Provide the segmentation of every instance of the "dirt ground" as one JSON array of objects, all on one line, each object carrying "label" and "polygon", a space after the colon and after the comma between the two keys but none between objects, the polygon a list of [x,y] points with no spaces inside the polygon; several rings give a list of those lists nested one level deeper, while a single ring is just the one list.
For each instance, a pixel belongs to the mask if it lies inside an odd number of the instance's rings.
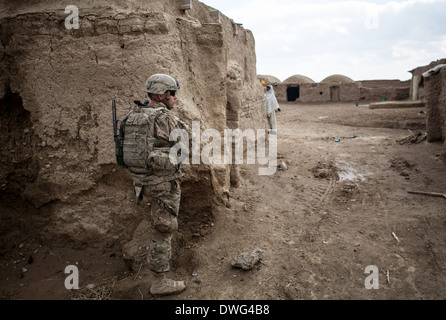
[{"label": "dirt ground", "polygon": [[[177,296],[154,298],[148,292],[150,281],[145,268],[131,274],[123,263],[122,254],[118,249],[98,248],[78,250],[43,245],[19,232],[9,235],[8,241],[15,243],[12,249],[0,254],[0,294],[3,299],[53,299],[199,300],[336,300],[379,299],[442,300],[446,298],[446,198],[414,194],[407,191],[420,191],[446,193],[446,164],[438,158],[443,143],[398,144],[399,140],[418,130],[425,132],[425,110],[416,108],[396,109],[371,109],[351,103],[308,105],[282,102],[278,120],[278,163],[284,162],[288,167],[270,176],[258,176],[258,165],[245,165],[241,171],[241,187],[231,190],[228,203],[211,214],[212,219],[191,237],[186,237],[188,227],[193,223],[186,215],[180,217],[179,231],[175,238],[171,277],[186,280],[189,289]],[[233,268],[230,263],[240,252],[262,249],[260,262],[249,271]],[[80,289],[69,291],[63,286],[67,275],[64,271],[67,265],[77,265],[80,277]],[[369,274],[364,272],[368,266],[377,266],[378,272],[378,289],[367,289],[364,285]]]}]

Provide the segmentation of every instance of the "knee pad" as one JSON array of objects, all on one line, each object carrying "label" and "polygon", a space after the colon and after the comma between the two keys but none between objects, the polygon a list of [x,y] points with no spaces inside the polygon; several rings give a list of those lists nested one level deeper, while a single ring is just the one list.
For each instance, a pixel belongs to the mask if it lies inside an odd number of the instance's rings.
[{"label": "knee pad", "polygon": [[155,229],[162,233],[171,233],[177,230],[178,230],[178,226],[177,217],[173,214],[171,213],[167,210],[161,210],[163,211],[157,213],[154,217],[153,221],[153,225]]}]

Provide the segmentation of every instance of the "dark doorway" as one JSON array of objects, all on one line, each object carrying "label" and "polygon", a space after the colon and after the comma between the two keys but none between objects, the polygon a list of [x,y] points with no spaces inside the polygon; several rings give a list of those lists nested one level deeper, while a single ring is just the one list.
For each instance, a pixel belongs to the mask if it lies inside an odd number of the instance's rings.
[{"label": "dark doorway", "polygon": [[339,102],[340,100],[339,87],[337,86],[332,86],[334,87],[330,87],[330,91],[331,99],[332,102]]},{"label": "dark doorway", "polygon": [[298,86],[288,86],[287,91],[287,101],[296,101],[300,96],[300,87]]}]

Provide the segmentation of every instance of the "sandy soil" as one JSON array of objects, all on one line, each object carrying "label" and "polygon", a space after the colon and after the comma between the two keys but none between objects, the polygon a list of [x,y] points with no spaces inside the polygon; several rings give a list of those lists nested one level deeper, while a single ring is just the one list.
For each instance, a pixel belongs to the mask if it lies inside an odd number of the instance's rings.
[{"label": "sandy soil", "polygon": [[[241,187],[231,190],[228,203],[209,215],[209,221],[200,221],[199,232],[190,233],[188,229],[194,222],[186,213],[181,216],[179,230],[173,246],[179,249],[174,253],[171,277],[187,281],[188,290],[177,296],[154,299],[148,291],[150,283],[145,268],[131,274],[123,263],[122,254],[118,249],[102,248],[78,250],[40,244],[20,233],[8,235],[15,247],[0,254],[1,297],[5,299],[129,299],[166,300],[289,299],[293,300],[308,299],[446,299],[445,261],[446,257],[446,198],[414,194],[407,191],[446,192],[446,165],[438,159],[442,143],[398,144],[397,140],[407,136],[409,131],[424,130],[425,114],[419,108],[375,110],[353,104],[306,105],[291,103],[281,103],[282,112],[278,113],[279,143],[278,151],[279,161],[287,164],[287,170],[278,170],[274,176],[258,176],[257,165],[243,166]],[[261,260],[251,270],[245,271],[231,267],[232,259],[242,251],[262,249]],[[76,265],[79,270],[81,290],[67,291],[64,286],[66,265]],[[367,266],[377,266],[379,288],[368,290],[365,286]],[[95,284],[94,289],[86,289],[87,284]]]}]

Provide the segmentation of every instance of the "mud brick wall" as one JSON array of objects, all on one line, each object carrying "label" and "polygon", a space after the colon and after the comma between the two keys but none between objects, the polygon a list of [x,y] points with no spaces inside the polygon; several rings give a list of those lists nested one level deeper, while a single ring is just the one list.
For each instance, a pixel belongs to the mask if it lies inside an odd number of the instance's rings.
[{"label": "mud brick wall", "polygon": [[446,68],[442,68],[438,74],[432,75],[424,79],[425,82],[426,104],[428,112],[427,119],[427,129],[428,141],[445,141],[441,157],[446,163]]},{"label": "mud brick wall", "polygon": [[[127,171],[115,164],[111,101],[116,98],[118,118],[122,119],[131,108],[134,99],[145,100],[144,85],[149,75],[156,73],[167,73],[177,78],[181,85],[175,110],[186,122],[199,121],[202,129],[213,128],[222,133],[227,126],[261,128],[266,126],[263,110],[263,89],[256,75],[255,43],[252,33],[214,9],[198,1],[191,1],[192,7],[181,11],[181,1],[171,0],[98,1],[78,1],[79,29],[67,29],[65,23],[69,14],[64,11],[71,1],[22,1],[0,0],[0,68],[0,107],[2,140],[0,185],[3,201],[26,202],[48,218],[35,231],[49,239],[58,238],[81,244],[92,245],[99,239],[112,243],[125,240],[141,219],[141,209],[135,206],[131,179]],[[186,214],[198,216],[212,212],[213,206],[225,200],[224,194],[230,187],[233,168],[228,165],[201,165],[186,165],[184,171],[182,211]]]}]

